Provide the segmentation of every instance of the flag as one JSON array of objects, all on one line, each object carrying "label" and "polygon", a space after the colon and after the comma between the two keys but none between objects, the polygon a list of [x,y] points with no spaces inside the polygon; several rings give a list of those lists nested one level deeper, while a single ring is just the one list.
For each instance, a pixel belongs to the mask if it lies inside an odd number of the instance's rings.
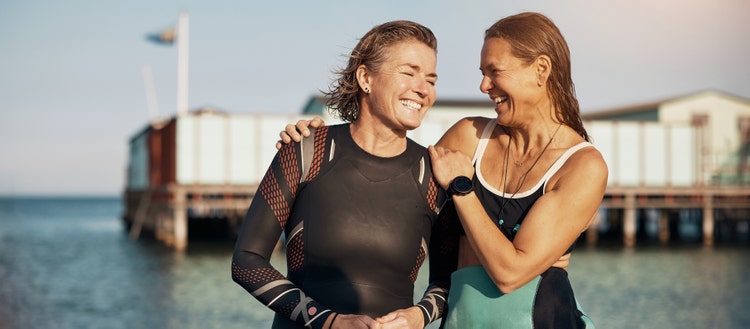
[{"label": "flag", "polygon": [[172,27],[162,31],[162,32],[150,34],[146,36],[146,39],[157,44],[166,45],[171,45],[175,42],[176,28]]}]

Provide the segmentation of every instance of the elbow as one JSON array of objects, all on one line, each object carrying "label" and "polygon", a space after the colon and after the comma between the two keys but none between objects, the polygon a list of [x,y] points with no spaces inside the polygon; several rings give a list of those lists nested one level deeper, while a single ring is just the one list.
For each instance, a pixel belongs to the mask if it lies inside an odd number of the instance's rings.
[{"label": "elbow", "polygon": [[497,277],[498,276],[493,277],[493,282],[494,280],[495,285],[501,293],[506,294],[512,293],[514,291],[520,288],[525,284],[520,277],[514,278],[510,277],[506,274],[503,278]]},{"label": "elbow", "polygon": [[245,272],[237,265],[235,256],[232,258],[231,267],[231,274],[232,280],[236,283],[240,284],[243,282],[242,277],[243,277],[242,273]]}]

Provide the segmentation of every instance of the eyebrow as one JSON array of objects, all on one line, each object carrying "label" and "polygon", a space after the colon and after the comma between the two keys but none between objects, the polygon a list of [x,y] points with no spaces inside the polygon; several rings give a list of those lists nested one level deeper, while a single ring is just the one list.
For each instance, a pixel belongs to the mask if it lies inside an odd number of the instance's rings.
[{"label": "eyebrow", "polygon": [[[396,67],[401,67],[406,66],[416,70],[421,70],[421,68],[419,65],[410,63],[405,63]],[[433,78],[437,79],[438,77],[437,73],[433,72],[432,73],[428,73],[427,76]]]},{"label": "eyebrow", "polygon": [[498,69],[498,66],[494,63],[489,63],[485,65],[480,65],[479,69],[482,70],[493,70]]}]

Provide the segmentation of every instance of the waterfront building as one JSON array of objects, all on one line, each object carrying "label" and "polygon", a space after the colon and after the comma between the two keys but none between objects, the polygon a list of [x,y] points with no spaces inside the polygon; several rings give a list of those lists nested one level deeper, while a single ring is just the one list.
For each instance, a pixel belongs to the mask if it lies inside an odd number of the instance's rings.
[{"label": "waterfront building", "polygon": [[[606,239],[631,246],[638,240],[656,240],[664,243],[677,239],[695,239],[709,245],[719,236],[738,236],[747,238],[750,203],[750,172],[747,162],[750,133],[750,100],[711,90],[634,106],[583,112],[584,125],[610,167],[608,188],[595,224],[584,237],[591,244]],[[329,125],[341,122],[328,114],[322,96],[312,96],[298,115],[265,115],[235,114],[209,109],[201,109],[148,124],[131,138],[123,219],[132,237],[136,238],[144,231],[178,249],[187,247],[189,225],[191,236],[200,232],[195,229],[206,223],[224,223],[230,232],[238,227],[261,179],[273,157],[279,130],[286,124],[320,115]],[[468,116],[494,116],[490,100],[448,100],[438,99],[417,130],[409,132],[409,137],[425,146],[436,142],[444,132],[460,118]]]}]

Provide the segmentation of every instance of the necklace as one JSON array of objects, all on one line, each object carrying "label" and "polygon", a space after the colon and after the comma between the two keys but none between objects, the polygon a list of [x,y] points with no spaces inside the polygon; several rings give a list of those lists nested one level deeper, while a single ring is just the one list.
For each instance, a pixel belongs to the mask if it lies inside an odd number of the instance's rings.
[{"label": "necklace", "polygon": [[[558,125],[558,126],[540,153],[532,164],[529,169],[527,169],[521,177],[516,188],[509,198],[503,198],[498,217],[498,223],[505,234],[510,239],[512,235],[516,233],[520,227],[519,222],[513,227],[512,232],[506,232],[504,225],[503,213],[504,209],[507,204],[519,191],[525,181],[527,176],[535,166],[551,143],[562,125],[562,123]],[[503,181],[503,193],[505,194],[507,190],[507,180],[510,152],[510,147],[512,139],[512,135],[508,131],[509,138],[506,153],[504,176]],[[520,165],[514,160],[516,167]]]},{"label": "necklace", "polygon": [[[523,165],[525,161],[517,161],[513,155],[513,162],[516,168],[521,168]],[[512,156],[510,153],[510,137],[509,140],[507,154],[508,155]],[[506,160],[506,166],[507,164],[507,158]]]}]

